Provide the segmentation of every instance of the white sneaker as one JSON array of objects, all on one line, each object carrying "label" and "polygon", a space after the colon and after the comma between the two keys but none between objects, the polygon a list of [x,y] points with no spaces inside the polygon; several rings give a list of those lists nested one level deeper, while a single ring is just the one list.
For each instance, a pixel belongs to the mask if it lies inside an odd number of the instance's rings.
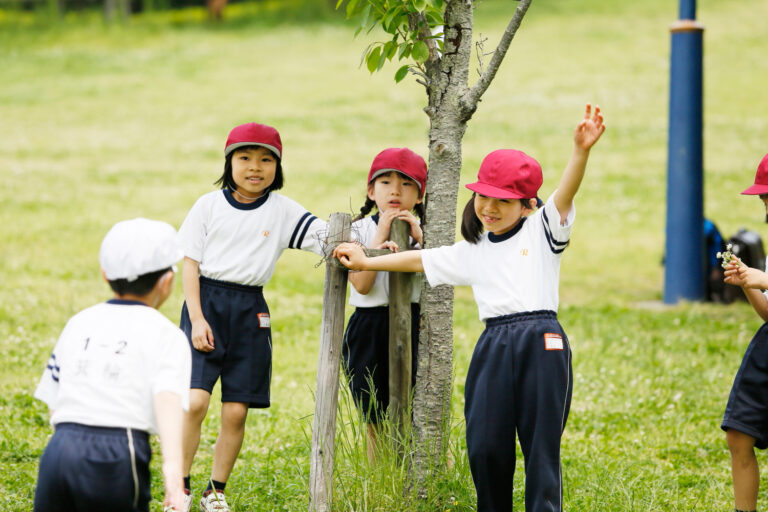
[{"label": "white sneaker", "polygon": [[184,507],[183,512],[191,512],[192,505],[193,501],[191,494],[185,494],[184,501]]},{"label": "white sneaker", "polygon": [[225,496],[223,492],[215,491],[217,492],[210,492],[201,499],[200,504],[200,512],[231,512],[226,501]]}]

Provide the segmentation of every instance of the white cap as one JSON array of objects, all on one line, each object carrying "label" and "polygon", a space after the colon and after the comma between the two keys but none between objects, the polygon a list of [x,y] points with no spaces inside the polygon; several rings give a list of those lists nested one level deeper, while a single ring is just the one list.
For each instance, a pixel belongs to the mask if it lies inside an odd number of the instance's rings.
[{"label": "white cap", "polygon": [[129,281],[135,281],[141,275],[171,267],[183,257],[183,251],[175,229],[167,223],[143,218],[138,218],[119,222],[112,227],[102,241],[99,257],[101,267],[108,280],[125,279]]}]

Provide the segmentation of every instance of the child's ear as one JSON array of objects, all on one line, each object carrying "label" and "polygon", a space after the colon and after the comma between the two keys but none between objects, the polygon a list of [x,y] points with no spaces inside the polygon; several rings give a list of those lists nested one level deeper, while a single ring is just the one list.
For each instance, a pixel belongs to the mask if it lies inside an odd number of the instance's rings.
[{"label": "child's ear", "polygon": [[372,201],[374,201],[374,184],[373,182],[368,184],[367,189],[367,197]]},{"label": "child's ear", "polygon": [[105,273],[105,272],[102,268],[101,270],[101,274],[104,280],[108,283],[109,283],[109,281],[106,276]]}]

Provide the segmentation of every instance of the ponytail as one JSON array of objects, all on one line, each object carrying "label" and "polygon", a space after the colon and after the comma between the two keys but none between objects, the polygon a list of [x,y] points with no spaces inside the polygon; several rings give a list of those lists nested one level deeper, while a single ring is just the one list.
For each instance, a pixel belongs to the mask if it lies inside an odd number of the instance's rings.
[{"label": "ponytail", "polygon": [[375,201],[369,198],[366,198],[366,202],[360,209],[360,213],[351,220],[353,222],[360,220],[366,216],[370,213],[374,206],[376,206]]},{"label": "ponytail", "polygon": [[475,212],[474,205],[475,193],[474,193],[465,206],[462,216],[461,233],[465,240],[473,244],[478,242],[484,229],[482,224]]}]

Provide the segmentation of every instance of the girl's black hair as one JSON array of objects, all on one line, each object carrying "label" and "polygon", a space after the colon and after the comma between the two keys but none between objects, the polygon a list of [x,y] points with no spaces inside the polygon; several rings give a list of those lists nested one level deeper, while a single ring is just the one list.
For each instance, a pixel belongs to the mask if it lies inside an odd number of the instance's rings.
[{"label": "girl's black hair", "polygon": [[139,296],[143,296],[149,294],[155,286],[159,279],[167,272],[171,270],[171,267],[147,273],[140,276],[131,282],[126,279],[117,279],[108,281],[111,288],[115,293],[121,296],[128,294]]},{"label": "girl's black hair", "polygon": [[[473,192],[471,197],[465,206],[462,216],[461,233],[465,240],[473,244],[478,242],[484,230],[482,223],[475,213],[474,204],[476,193]],[[519,200],[525,208],[531,209],[531,199],[527,198]]]},{"label": "girl's black hair", "polygon": [[[213,183],[219,185],[221,189],[228,189],[232,191],[236,190],[236,185],[234,181],[231,161],[234,154],[238,151],[243,150],[261,148],[265,146],[253,145],[238,147],[225,157],[224,171],[220,178]],[[269,150],[277,162],[275,176],[272,183],[265,191],[267,192],[281,189],[284,184],[284,179],[281,160],[273,151]]]},{"label": "girl's black hair", "polygon": [[[374,207],[376,207],[375,201],[367,197],[365,203],[360,209],[359,214],[352,219],[352,223],[363,218],[369,214]],[[423,201],[422,202],[414,205],[413,210],[420,221],[423,225],[424,221],[425,209]]]}]

